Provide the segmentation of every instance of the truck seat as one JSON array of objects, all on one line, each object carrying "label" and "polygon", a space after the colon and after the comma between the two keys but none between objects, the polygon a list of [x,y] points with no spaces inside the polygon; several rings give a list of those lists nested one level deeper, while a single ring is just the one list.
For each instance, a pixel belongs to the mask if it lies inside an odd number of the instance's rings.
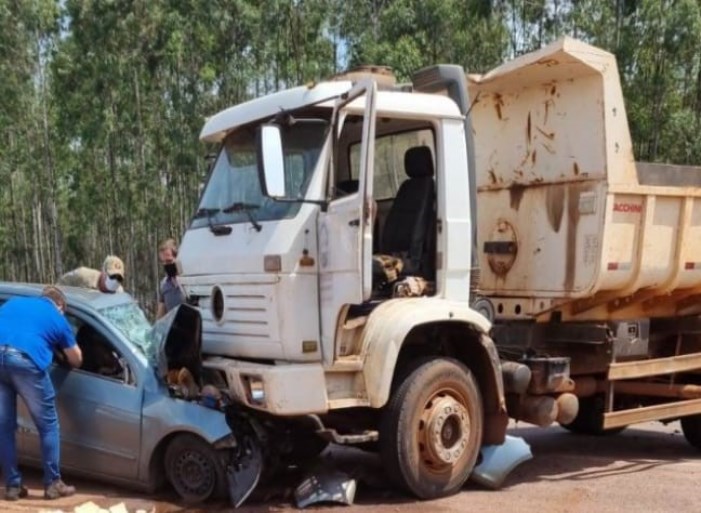
[{"label": "truck seat", "polygon": [[431,279],[433,273],[428,262],[431,262],[428,240],[432,231],[432,221],[434,217],[434,199],[435,193],[433,157],[430,148],[426,146],[417,146],[407,150],[404,157],[405,171],[409,178],[402,183],[386,218],[380,249],[381,253],[396,256],[403,260],[403,275],[416,275]]}]

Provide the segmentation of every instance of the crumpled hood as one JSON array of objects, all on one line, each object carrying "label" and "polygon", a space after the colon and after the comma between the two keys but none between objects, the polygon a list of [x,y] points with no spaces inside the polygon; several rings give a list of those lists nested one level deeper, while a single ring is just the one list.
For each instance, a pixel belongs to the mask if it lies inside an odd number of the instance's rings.
[{"label": "crumpled hood", "polygon": [[202,345],[202,320],[198,309],[186,304],[181,304],[156,322],[153,327],[150,334],[154,349],[157,371],[159,377],[165,382],[169,370],[179,370],[184,367],[188,368],[197,383],[201,383],[202,363],[201,349]]}]

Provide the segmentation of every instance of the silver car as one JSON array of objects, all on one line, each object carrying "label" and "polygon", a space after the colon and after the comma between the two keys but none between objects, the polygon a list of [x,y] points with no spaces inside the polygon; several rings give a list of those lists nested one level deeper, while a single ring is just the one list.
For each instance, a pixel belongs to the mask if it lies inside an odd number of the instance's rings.
[{"label": "silver car", "polygon": [[[104,294],[96,291],[65,287],[69,306],[65,315],[73,327],[84,356],[83,367],[71,370],[55,362],[50,369],[57,394],[58,413],[61,429],[61,467],[65,472],[153,491],[167,480],[181,497],[190,503],[203,501],[211,496],[225,494],[227,489],[226,462],[237,444],[221,410],[206,407],[195,401],[174,397],[165,380],[168,369],[187,367],[197,379],[201,379],[200,335],[201,323],[197,311],[185,306],[171,313],[152,327],[134,299],[128,293]],[[40,447],[36,429],[26,409],[20,400],[17,443],[21,463],[41,467]],[[0,283],[0,304],[14,296],[37,296],[43,285]]]}]

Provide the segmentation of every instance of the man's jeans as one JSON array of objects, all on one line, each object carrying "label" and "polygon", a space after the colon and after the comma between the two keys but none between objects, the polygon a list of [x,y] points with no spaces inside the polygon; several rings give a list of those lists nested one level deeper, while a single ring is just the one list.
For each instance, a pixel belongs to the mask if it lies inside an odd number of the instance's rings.
[{"label": "man's jeans", "polygon": [[17,427],[17,394],[23,399],[37,428],[40,439],[44,473],[44,485],[47,486],[60,478],[59,467],[59,426],[55,402],[55,391],[47,370],[39,370],[27,356],[9,346],[0,345],[0,461],[5,480],[6,487],[21,486],[21,475],[18,470],[15,434]]}]

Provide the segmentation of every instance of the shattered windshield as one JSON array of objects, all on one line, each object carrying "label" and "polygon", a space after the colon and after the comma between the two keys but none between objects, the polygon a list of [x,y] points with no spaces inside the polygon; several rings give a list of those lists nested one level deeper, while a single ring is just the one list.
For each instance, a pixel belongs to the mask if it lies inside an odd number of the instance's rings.
[{"label": "shattered windshield", "polygon": [[[278,202],[263,196],[259,182],[257,162],[256,132],[259,125],[254,125],[241,128],[228,135],[223,144],[215,163],[192,223],[193,228],[206,227],[209,223],[218,224],[249,223],[251,216],[258,222],[294,217],[300,207],[300,203]],[[300,119],[289,125],[281,126],[281,131],[285,163],[286,190],[291,198],[304,198],[323,145],[328,124],[326,121],[317,119]]]},{"label": "shattered windshield", "polygon": [[131,302],[109,307],[100,310],[100,312],[110,323],[123,333],[125,337],[145,355],[151,357],[155,352],[155,343],[154,338],[151,333],[152,327],[142,310],[136,302]]}]

